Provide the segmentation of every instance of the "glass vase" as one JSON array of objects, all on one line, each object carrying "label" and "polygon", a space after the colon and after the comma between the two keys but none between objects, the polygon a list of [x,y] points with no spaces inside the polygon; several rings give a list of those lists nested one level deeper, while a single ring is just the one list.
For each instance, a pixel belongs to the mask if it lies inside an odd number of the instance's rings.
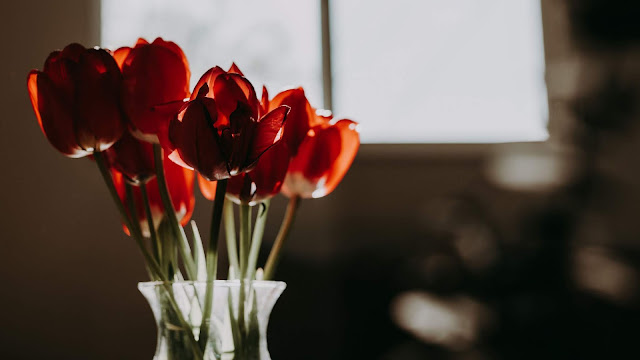
[{"label": "glass vase", "polygon": [[267,344],[266,332],[271,310],[286,286],[285,282],[263,281],[215,280],[208,290],[206,282],[141,282],[137,286],[149,303],[157,324],[157,345],[154,360],[207,360],[211,359],[236,360],[270,360]]}]

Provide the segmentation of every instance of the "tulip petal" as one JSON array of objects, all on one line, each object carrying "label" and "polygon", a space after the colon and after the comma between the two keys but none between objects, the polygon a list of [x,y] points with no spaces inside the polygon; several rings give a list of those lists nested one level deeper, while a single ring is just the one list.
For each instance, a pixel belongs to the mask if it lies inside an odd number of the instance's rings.
[{"label": "tulip petal", "polygon": [[289,106],[280,106],[270,112],[258,122],[254,137],[252,140],[248,160],[250,164],[254,162],[276,142],[277,137],[281,130],[290,110]]},{"label": "tulip petal", "polygon": [[77,70],[75,103],[77,112],[74,126],[78,144],[85,149],[101,151],[105,150],[120,138],[125,128],[120,105],[120,92],[122,81],[122,76],[117,64],[111,55],[103,49],[88,49],[80,56]]},{"label": "tulip petal", "polygon": [[287,173],[289,161],[289,152],[284,142],[278,142],[264,153],[257,162],[255,168],[247,172],[242,173],[229,179],[227,189],[227,197],[238,204],[246,203],[252,206],[256,204],[272,197],[279,193]]},{"label": "tulip petal", "polygon": [[339,129],[341,141],[341,151],[339,156],[334,162],[326,180],[325,188],[325,192],[322,196],[329,194],[334,190],[345,175],[353,162],[359,148],[360,142],[359,133],[357,129],[357,123],[344,119],[337,122],[333,127]]},{"label": "tulip petal", "polygon": [[178,150],[173,150],[168,156],[168,158],[178,165],[182,167],[186,168],[190,170],[194,170],[193,167],[192,167],[185,163],[179,155],[179,154]]},{"label": "tulip petal", "polygon": [[288,174],[282,191],[289,196],[298,195],[304,198],[315,198],[324,196],[332,192],[345,175],[353,161],[359,146],[359,137],[355,123],[349,120],[342,120],[331,126],[317,126],[310,130],[308,135],[301,144],[298,154],[292,159],[289,165]]},{"label": "tulip petal", "polygon": [[181,225],[184,226],[188,223],[193,213],[195,206],[194,186],[195,178],[195,171],[187,169],[176,164],[165,156],[163,163],[167,184],[174,208],[180,220]]},{"label": "tulip petal", "polygon": [[58,96],[66,101],[70,103],[73,101],[74,93],[75,93],[74,82],[77,76],[76,71],[77,63],[69,59],[62,57],[60,52],[57,56],[52,53],[46,62],[43,71],[58,90]]},{"label": "tulip petal", "polygon": [[116,62],[117,63],[119,68],[122,69],[124,63],[128,56],[131,51],[131,47],[122,47],[118,49],[113,53],[113,57]]},{"label": "tulip petal", "polygon": [[225,118],[230,118],[231,113],[237,109],[238,103],[242,103],[248,106],[251,111],[250,116],[256,121],[258,118],[259,106],[255,90],[250,82],[245,78],[238,74],[232,73],[218,75],[213,85],[213,91],[219,111]]},{"label": "tulip petal", "polygon": [[157,113],[162,114],[163,118],[170,119],[169,121],[163,121],[158,125],[157,138],[160,144],[163,148],[168,150],[173,151],[175,148],[169,138],[169,128],[170,124],[173,119],[177,118],[178,114],[186,107],[187,103],[183,100],[180,100],[158,105],[152,107],[152,111]]},{"label": "tulip petal", "polygon": [[71,60],[74,62],[78,62],[80,57],[86,50],[86,48],[80,44],[76,43],[72,43],[68,45],[62,50],[60,56],[63,58]]},{"label": "tulip petal", "polygon": [[27,82],[29,94],[33,109],[35,113],[40,127],[44,134],[44,130],[41,117],[40,112],[38,105],[38,92],[37,79],[40,72],[36,70],[31,70],[28,75]]},{"label": "tulip petal", "polygon": [[123,106],[134,128],[144,134],[150,135],[157,138],[157,133],[161,124],[170,120],[163,114],[153,111],[153,107],[160,104],[181,100],[189,96],[189,71],[182,58],[171,49],[165,46],[164,42],[159,44],[137,44],[129,53],[121,68],[124,79],[123,88]]},{"label": "tulip petal", "polygon": [[149,43],[146,39],[142,38],[138,38],[136,42],[135,47],[143,47],[145,45],[149,45]]},{"label": "tulip petal", "polygon": [[216,78],[221,74],[225,73],[223,69],[217,66],[210,69],[201,76],[194,89],[191,95],[190,100],[194,100],[198,96],[200,95],[200,91],[202,86],[206,84],[208,87],[207,91],[205,95],[206,95],[212,98],[214,97],[213,90],[213,86]]},{"label": "tulip petal", "polygon": [[207,199],[211,201],[215,200],[215,194],[217,186],[217,182],[215,181],[210,181],[198,174],[198,182],[200,190],[203,196]]},{"label": "tulip petal", "polygon": [[292,108],[287,117],[287,123],[283,132],[283,139],[287,144],[293,156],[296,154],[300,145],[305,138],[310,128],[317,125],[315,117],[315,112],[309,103],[302,88],[297,88],[284,91],[276,95],[270,102],[270,108],[273,109],[286,104]]},{"label": "tulip petal", "polygon": [[229,177],[226,159],[222,153],[218,138],[219,136],[215,127],[217,116],[216,102],[212,99],[208,98],[200,98],[189,103],[185,111],[181,122],[178,120],[174,120],[169,128],[170,138],[178,150],[180,156],[185,163],[199,171],[203,176],[209,180],[220,180]]},{"label": "tulip petal", "polygon": [[227,72],[228,73],[235,73],[240,75],[244,77],[244,75],[242,72],[235,63],[234,61],[231,66]]},{"label": "tulip petal", "polygon": [[[165,157],[163,160],[163,164],[167,185],[172,202],[173,207],[182,226],[186,225],[192,216],[195,205],[195,198],[193,193],[195,174],[192,170],[185,169],[175,164],[170,160]],[[164,216],[165,210],[159,191],[157,179],[153,178],[145,185],[148,195],[150,208],[153,220],[154,226],[158,227]],[[139,186],[133,187],[133,200],[135,207],[135,220],[139,221],[143,232],[143,236],[149,236],[149,226],[147,222],[146,213],[142,196]],[[125,206],[127,212],[131,217],[127,203],[127,199],[125,179],[123,175],[117,171],[112,169],[112,177],[117,191],[121,201]],[[125,233],[129,234],[128,229],[124,226]]]},{"label": "tulip petal", "polygon": [[289,152],[285,142],[280,141],[266,151],[259,159],[255,168],[247,174],[256,185],[256,200],[261,201],[267,198],[275,195],[279,193],[288,169],[289,161]]},{"label": "tulip petal", "polygon": [[190,69],[188,61],[185,54],[179,46],[175,43],[170,41],[166,41],[160,37],[159,37],[154,40],[152,44],[155,45],[161,46],[171,51],[179,57],[182,61],[183,65],[187,72],[187,79],[190,79]]},{"label": "tulip petal", "polygon": [[268,113],[269,109],[269,97],[267,88],[263,84],[262,90],[260,106],[260,117],[263,117]]},{"label": "tulip petal", "polygon": [[71,111],[71,105],[67,99],[61,98],[61,92],[46,74],[41,72],[33,71],[29,74],[28,81],[28,85],[31,101],[41,129],[49,141],[55,148],[66,156],[75,158],[88,155],[89,153],[78,146],[74,132],[74,123],[73,114]]},{"label": "tulip petal", "polygon": [[125,132],[119,141],[118,141],[105,152],[111,167],[117,170],[124,175],[127,181],[135,185],[146,182],[155,176],[155,172],[153,146],[151,143],[140,141],[128,132]]}]

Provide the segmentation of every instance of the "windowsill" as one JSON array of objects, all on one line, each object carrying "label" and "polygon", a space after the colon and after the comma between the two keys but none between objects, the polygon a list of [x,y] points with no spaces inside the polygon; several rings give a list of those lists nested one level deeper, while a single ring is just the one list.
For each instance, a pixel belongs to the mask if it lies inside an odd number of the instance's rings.
[{"label": "windowsill", "polygon": [[521,142],[491,143],[410,143],[403,144],[393,143],[371,143],[361,144],[358,154],[358,159],[390,159],[394,158],[411,159],[432,158],[436,157],[443,158],[481,158],[494,152],[497,147],[513,145],[537,145],[545,143],[547,141],[525,141]]}]

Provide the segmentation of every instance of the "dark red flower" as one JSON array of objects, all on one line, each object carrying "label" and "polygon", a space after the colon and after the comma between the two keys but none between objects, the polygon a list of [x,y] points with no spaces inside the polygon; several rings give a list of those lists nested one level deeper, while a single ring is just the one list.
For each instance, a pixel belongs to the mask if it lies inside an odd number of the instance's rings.
[{"label": "dark red flower", "polygon": [[[184,226],[188,223],[191,217],[195,206],[194,187],[194,179],[195,175],[193,171],[182,167],[165,158],[163,162],[167,184],[173,205],[181,225]],[[164,216],[165,213],[158,186],[157,179],[153,178],[147,182],[146,187],[148,194],[154,224],[157,229]],[[133,186],[133,195],[136,208],[136,217],[140,223],[144,235],[149,237],[149,227],[146,218],[142,195],[139,187]],[[121,200],[128,212],[125,183],[126,180],[122,173],[112,169],[113,180]],[[125,228],[125,232],[129,234],[129,230]]]},{"label": "dark red flower", "polygon": [[283,184],[287,171],[289,163],[289,152],[286,143],[280,141],[264,153],[257,162],[255,168],[249,172],[243,173],[230,178],[227,187],[227,197],[238,204],[245,203],[253,206],[258,203],[268,199],[279,193]]},{"label": "dark red flower", "polygon": [[189,96],[190,71],[186,57],[180,47],[174,43],[165,41],[161,38],[157,38],[151,44],[141,38],[133,48],[125,47],[118,49],[113,55],[121,68],[124,79],[123,94],[123,105],[132,126],[132,130],[135,136],[151,142],[158,142],[158,134],[163,127],[167,127],[169,121],[179,109],[183,100]]},{"label": "dark red flower", "polygon": [[271,107],[285,105],[292,107],[283,132],[283,139],[288,145],[292,155],[282,189],[283,193],[288,196],[299,196],[303,198],[316,198],[324,196],[332,192],[345,175],[352,163],[360,144],[357,123],[345,119],[335,122],[330,114],[325,115],[323,111],[317,111],[310,106],[302,88],[283,91],[274,97],[270,104]]},{"label": "dark red flower", "polygon": [[204,74],[193,92],[197,95],[183,108],[175,119],[171,121],[169,128],[170,151],[176,149],[170,157],[181,165],[194,168],[204,177],[209,180],[222,180],[252,169],[261,155],[277,142],[289,109],[287,106],[279,106],[263,116],[252,84],[239,73],[228,73],[217,67],[211,69]]},{"label": "dark red flower", "polygon": [[76,43],[67,46],[61,51],[52,52],[46,60],[43,71],[33,70],[28,75],[28,88],[32,105],[42,131],[53,146],[64,155],[75,158],[85,156],[97,151],[104,151],[120,138],[125,128],[120,101],[120,95],[122,76],[115,61],[109,52],[103,49],[87,49]]},{"label": "dark red flower", "polygon": [[125,132],[119,141],[106,151],[107,158],[111,167],[124,175],[125,179],[132,184],[137,185],[145,183],[155,176],[153,145],[147,142],[139,140],[133,136],[129,132]]}]

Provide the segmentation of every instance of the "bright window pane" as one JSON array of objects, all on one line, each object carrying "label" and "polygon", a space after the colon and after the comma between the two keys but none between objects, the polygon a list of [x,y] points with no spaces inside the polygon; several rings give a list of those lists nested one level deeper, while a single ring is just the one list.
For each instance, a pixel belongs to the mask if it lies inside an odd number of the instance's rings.
[{"label": "bright window pane", "polygon": [[259,94],[262,84],[266,84],[272,95],[285,87],[303,86],[311,99],[316,103],[322,102],[322,89],[319,6],[316,1],[272,0],[268,1],[250,0],[191,0],[187,1],[165,0],[102,0],[101,17],[102,45],[114,49],[121,46],[132,46],[139,36],[151,41],[159,36],[177,43],[185,52],[190,63],[192,76],[191,83],[193,87],[201,75],[212,66],[219,65],[226,70],[234,60],[251,81]]},{"label": "bright window pane", "polygon": [[547,112],[540,7],[540,0],[397,0],[393,1],[339,0],[331,2],[332,50],[334,73],[334,113],[360,121],[363,142],[490,142],[544,140],[547,136],[546,128]]}]

